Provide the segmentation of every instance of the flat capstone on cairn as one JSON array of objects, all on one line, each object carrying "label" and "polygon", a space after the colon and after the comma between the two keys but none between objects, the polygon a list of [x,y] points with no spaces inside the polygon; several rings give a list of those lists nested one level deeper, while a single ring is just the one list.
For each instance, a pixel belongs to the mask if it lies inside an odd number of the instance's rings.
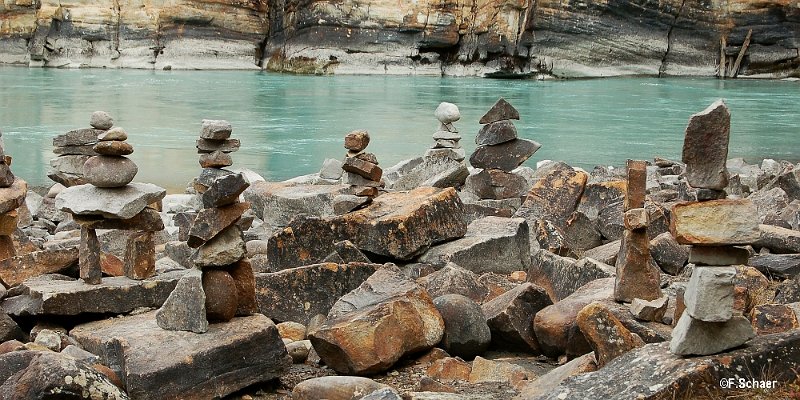
[{"label": "flat capstone on cairn", "polygon": [[457,121],[461,119],[461,113],[456,105],[448,102],[441,102],[433,114],[439,122],[439,129],[432,135],[435,142],[432,148],[426,151],[425,157],[445,157],[450,158],[456,161],[463,161],[465,158],[465,151],[459,143],[462,138],[454,124]]},{"label": "flat capstone on cairn", "polygon": [[684,294],[685,310],[675,326],[670,344],[670,352],[679,355],[707,355],[719,353],[740,346],[756,335],[748,319],[734,310],[734,279],[736,275],[736,267],[728,265],[729,255],[743,250],[733,246],[756,242],[759,236],[757,210],[750,200],[726,199],[724,190],[728,183],[728,172],[726,166],[730,129],[730,113],[723,100],[717,100],[704,111],[691,116],[685,132],[682,160],[686,165],[685,177],[689,186],[696,188],[700,201],[680,203],[673,206],[670,230],[679,243],[691,245],[690,261],[696,264]]},{"label": "flat capstone on cairn", "polygon": [[223,169],[233,164],[230,153],[239,149],[240,141],[230,138],[232,131],[231,123],[223,120],[203,120],[200,137],[197,143],[202,173],[194,182],[194,187],[201,199],[203,208],[198,212],[189,228],[187,245],[196,250],[190,258],[195,267],[180,279],[176,287],[156,314],[157,323],[162,329],[188,331],[202,333],[207,331],[209,322],[228,322],[236,316],[245,316],[257,312],[255,293],[255,279],[250,261],[247,259],[243,231],[246,227],[242,216],[250,207],[249,203],[239,201],[240,195],[250,185],[242,174]]},{"label": "flat capstone on cairn", "polygon": [[0,261],[9,258],[16,256],[16,252],[13,241],[11,236],[17,228],[18,217],[18,213],[17,209],[24,203],[27,192],[27,183],[23,180],[13,174],[10,168],[12,160],[11,156],[5,154],[2,133],[0,131]]},{"label": "flat capstone on cairn", "polygon": [[615,300],[619,302],[633,303],[635,299],[650,301],[659,299],[663,296],[660,286],[660,270],[650,254],[648,233],[649,215],[645,207],[647,166],[645,161],[637,160],[627,160],[627,190],[624,202],[624,231],[616,263],[616,272],[614,292]]},{"label": "flat capstone on cairn", "polygon": [[355,130],[345,135],[344,146],[347,150],[342,167],[344,171],[342,178],[342,183],[349,186],[348,193],[336,196],[333,201],[333,207],[336,214],[343,214],[365,206],[380,194],[380,190],[386,185],[382,179],[383,172],[379,165],[376,155],[365,151],[370,142],[370,134],[365,130]]},{"label": "flat capstone on cairn", "polygon": [[143,280],[155,274],[155,249],[153,233],[165,229],[157,209],[158,204],[166,194],[166,190],[153,184],[131,183],[138,171],[136,164],[125,156],[133,153],[133,147],[126,142],[128,135],[122,128],[112,128],[112,118],[106,113],[98,110],[91,117],[92,133],[97,133],[92,149],[97,155],[88,157],[83,166],[84,179],[89,183],[69,187],[61,191],[56,198],[56,208],[71,214],[75,222],[81,226],[81,236],[79,250],[80,277],[88,284],[100,284],[102,277],[99,242],[96,229],[113,229],[134,231],[127,239],[124,267],[125,276],[132,279]]},{"label": "flat capstone on cairn", "polygon": [[527,183],[525,178],[512,172],[541,148],[541,144],[531,140],[518,138],[517,130],[512,120],[520,120],[520,114],[513,106],[501,97],[479,121],[483,126],[478,133],[475,139],[477,146],[470,158],[470,164],[481,171],[468,177],[466,185],[481,199],[493,199],[498,200],[521,197],[527,192]]}]

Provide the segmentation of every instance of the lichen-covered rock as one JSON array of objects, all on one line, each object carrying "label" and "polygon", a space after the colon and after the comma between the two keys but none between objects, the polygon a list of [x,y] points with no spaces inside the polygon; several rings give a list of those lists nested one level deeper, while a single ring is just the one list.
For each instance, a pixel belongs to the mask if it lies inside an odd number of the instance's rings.
[{"label": "lichen-covered rock", "polygon": [[327,314],[335,302],[341,297],[359,286],[382,265],[359,263],[342,264],[326,263],[288,269],[273,273],[259,273],[255,275],[256,282],[255,287],[259,312],[278,321],[293,321],[307,324],[316,314]]},{"label": "lichen-covered rock", "polygon": [[527,272],[527,280],[543,288],[554,302],[560,301],[573,293],[579,288],[588,283],[597,279],[615,276],[615,269],[611,266],[590,258],[584,258],[580,260],[559,256],[544,250],[538,250],[531,256],[531,266]]},{"label": "lichen-covered rock", "polygon": [[797,375],[791,369],[796,367],[796,361],[800,356],[800,331],[795,330],[787,333],[758,337],[749,342],[747,346],[718,355],[685,358],[670,354],[667,343],[649,344],[618,357],[601,370],[577,376],[563,382],[559,386],[535,398],[539,400],[556,400],[573,396],[579,398],[625,398],[662,399],[681,398],[692,393],[697,393],[696,389],[705,385],[718,388],[721,379],[736,378],[743,371],[751,371],[746,379],[753,379],[757,381],[776,380],[780,383],[794,381]]},{"label": "lichen-covered rock", "polygon": [[271,236],[267,243],[267,262],[270,270],[275,271],[307,265],[320,263],[330,254],[335,251],[334,244],[337,240],[329,222],[323,219],[315,217],[299,216],[293,219],[287,227]]},{"label": "lichen-covered rock", "polygon": [[576,322],[584,336],[591,346],[597,358],[597,365],[600,369],[612,360],[629,351],[644,345],[643,339],[632,333],[606,308],[601,303],[593,302],[582,309],[576,316]]},{"label": "lichen-covered rock", "polygon": [[0,398],[8,399],[27,398],[49,398],[56,393],[59,398],[74,399],[93,397],[111,400],[125,400],[129,398],[123,389],[115,385],[110,379],[87,363],[52,351],[26,351],[24,363],[19,362],[19,356],[12,353],[0,355],[0,363],[5,366],[23,367],[5,380],[0,380]]},{"label": "lichen-covered rock", "polygon": [[678,203],[672,207],[670,229],[673,235],[680,244],[713,245],[726,245],[749,244],[755,243],[760,237],[756,207],[747,199],[737,200],[724,199],[700,202]]},{"label": "lichen-covered rock", "polygon": [[726,164],[730,131],[730,113],[723,100],[717,100],[703,111],[691,116],[685,134],[682,160],[686,165],[685,176],[689,185],[695,188],[700,188],[722,190],[727,186],[729,177]]},{"label": "lichen-covered rock", "polygon": [[582,171],[577,171],[564,163],[559,163],[557,167],[552,169],[548,174],[534,184],[524,202],[514,215],[526,219],[531,227],[539,219],[550,220],[558,226],[563,226],[578,206],[589,175]]}]

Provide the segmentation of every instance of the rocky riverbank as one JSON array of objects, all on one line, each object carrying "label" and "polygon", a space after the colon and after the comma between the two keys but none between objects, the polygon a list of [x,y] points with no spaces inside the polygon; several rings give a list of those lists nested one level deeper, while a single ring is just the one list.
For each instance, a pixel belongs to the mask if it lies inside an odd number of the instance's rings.
[{"label": "rocky riverbank", "polygon": [[[440,125],[426,154],[385,168],[369,150],[370,133],[358,130],[345,135],[342,159],[325,159],[319,173],[271,183],[248,170],[230,171],[239,143],[227,121],[203,121],[198,144],[199,174],[183,194],[167,194],[156,185],[133,182],[136,167],[126,156],[134,151],[125,132],[104,112],[93,113],[89,126],[54,137],[53,186],[27,190],[24,181],[10,173],[11,157],[0,157],[0,252],[0,399],[44,398],[57,392],[65,398],[149,399],[225,397],[247,399],[438,399],[689,398],[700,390],[728,394],[717,382],[728,378],[776,382],[775,395],[798,393],[800,338],[800,165],[766,159],[758,166],[727,157],[731,115],[721,100],[689,118],[681,162],[659,158],[586,171],[560,162],[540,160],[535,169],[523,165],[544,144],[518,138],[514,121],[526,117],[501,98],[481,119],[480,132],[460,132],[458,106],[443,102],[433,113]],[[472,136],[479,148],[467,156],[459,141]]]},{"label": "rocky riverbank", "polygon": [[784,2],[739,1],[735,6],[720,2],[701,3],[678,0],[631,2],[488,1],[395,3],[381,0],[332,2],[326,1],[203,1],[183,0],[167,2],[16,0],[0,4],[0,63],[66,68],[89,67],[161,69],[262,69],[305,74],[376,74],[529,77],[592,77],[626,75],[716,75],[720,59],[731,73],[754,77],[794,77],[799,63],[795,4]]}]

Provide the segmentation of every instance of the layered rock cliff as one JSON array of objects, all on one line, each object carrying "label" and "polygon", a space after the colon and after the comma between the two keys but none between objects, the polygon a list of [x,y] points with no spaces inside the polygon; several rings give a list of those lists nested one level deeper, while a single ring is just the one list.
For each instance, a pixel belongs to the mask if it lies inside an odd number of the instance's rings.
[{"label": "layered rock cliff", "polygon": [[721,57],[731,70],[749,31],[753,33],[739,64],[739,75],[777,77],[797,75],[800,26],[800,0],[585,0],[96,0],[4,0],[0,8],[0,63],[61,67],[112,67],[170,69],[255,68],[302,73],[329,74],[365,73],[500,76],[607,76],[633,74],[660,75],[715,75]]}]

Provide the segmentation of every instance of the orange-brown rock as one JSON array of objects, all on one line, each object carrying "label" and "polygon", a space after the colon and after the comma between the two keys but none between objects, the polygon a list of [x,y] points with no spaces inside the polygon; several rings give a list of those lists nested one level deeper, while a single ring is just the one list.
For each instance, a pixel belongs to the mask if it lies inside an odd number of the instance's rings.
[{"label": "orange-brown rock", "polygon": [[469,363],[457,358],[447,357],[434,361],[426,370],[427,375],[442,382],[463,381],[468,381],[471,373],[471,366]]},{"label": "orange-brown rock", "polygon": [[672,207],[670,226],[671,234],[682,244],[707,245],[731,245],[755,243],[760,238],[757,209],[750,200],[744,199],[737,200],[723,199],[699,202],[678,203]]},{"label": "orange-brown rock", "polygon": [[218,321],[223,322],[230,321],[236,314],[238,303],[238,296],[235,281],[227,271],[216,270],[203,271],[202,284],[205,295],[205,299],[206,315],[209,321]]},{"label": "orange-brown rock", "polygon": [[402,259],[411,259],[433,244],[464,236],[467,230],[467,226],[464,220],[464,207],[454,188],[441,189],[429,187],[423,187],[408,191],[389,193],[378,197],[366,208],[334,218],[331,222],[335,232],[343,239],[348,239],[360,249],[374,253]]},{"label": "orange-brown rock", "polygon": [[597,358],[597,364],[600,369],[615,358],[635,348],[643,346],[644,342],[639,336],[632,333],[606,308],[601,303],[595,302],[585,307],[577,314],[576,321],[578,326],[586,339],[592,347]]},{"label": "orange-brown rock", "polygon": [[4,282],[7,286],[15,286],[30,278],[49,273],[59,272],[65,269],[74,263],[78,261],[78,250],[76,246],[72,248],[48,250],[43,250],[15,257],[0,261],[0,281]]},{"label": "orange-brown rock", "polygon": [[797,316],[794,309],[790,306],[782,304],[767,304],[757,306],[751,311],[750,320],[757,335],[764,335],[789,331],[800,327]]},{"label": "orange-brown rock", "polygon": [[128,238],[128,242],[126,248],[124,270],[126,276],[132,279],[145,279],[155,275],[155,247],[152,232],[137,232]]},{"label": "orange-brown rock", "polygon": [[240,260],[227,270],[234,280],[237,294],[237,307],[236,316],[246,316],[258,312],[258,305],[256,295],[256,286],[255,277],[251,262],[246,258]]},{"label": "orange-brown rock", "polygon": [[521,207],[517,211],[515,215],[525,218],[530,226],[535,226],[537,219],[547,219],[562,228],[577,207],[589,176],[584,171],[577,171],[564,163],[560,163],[557,167],[553,168],[547,175],[533,185]]}]

